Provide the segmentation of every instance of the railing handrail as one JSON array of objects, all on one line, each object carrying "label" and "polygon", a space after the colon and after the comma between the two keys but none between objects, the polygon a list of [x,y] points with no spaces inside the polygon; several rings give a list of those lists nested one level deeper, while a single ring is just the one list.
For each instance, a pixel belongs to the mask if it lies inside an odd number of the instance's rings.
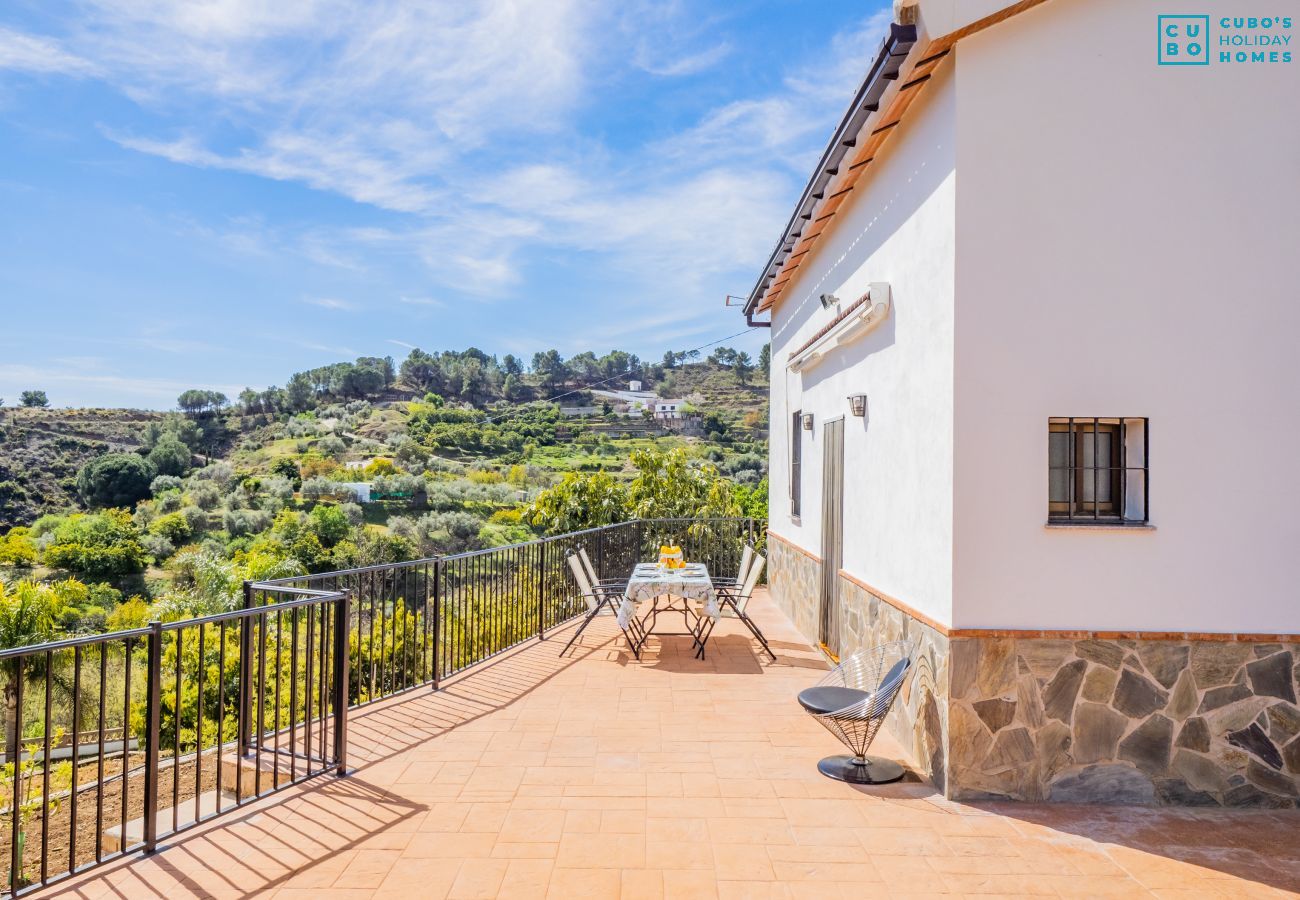
[{"label": "railing handrail", "polygon": [[[661,517],[632,519],[561,534],[541,537],[530,541],[452,554],[424,557],[418,559],[249,582],[251,589],[301,595],[299,600],[278,602],[275,606],[284,609],[329,599],[338,599],[342,591],[297,587],[296,583],[309,579],[319,579],[459,560],[510,550],[526,548],[640,523],[743,521],[756,524],[758,520],[744,516],[712,516],[708,517]],[[0,650],[0,661],[20,656],[59,651],[98,643],[148,636],[152,628],[147,625],[137,628],[67,638],[56,641],[24,645]],[[163,623],[163,630],[172,630],[193,625],[240,619],[256,613],[256,610],[236,609],[197,617],[186,618]]]},{"label": "railing handrail", "polygon": [[[131,638],[146,637],[152,633],[152,624],[136,628],[73,637],[55,641],[23,645],[0,650],[0,662],[15,657],[57,652],[81,646],[119,641]],[[284,592],[299,595],[298,599],[279,602],[276,607],[282,610],[341,598],[345,592],[341,590],[323,590],[287,587],[269,582],[252,582],[253,587],[262,590]],[[200,625],[240,619],[259,614],[263,608],[229,610],[198,617],[191,617],[162,623],[162,630],[168,631]]]},{"label": "railing handrail", "polygon": [[436,555],[401,561],[291,576],[258,582],[253,586],[269,588],[293,584],[304,580],[352,575],[412,566],[426,565],[444,561],[457,560],[503,551],[526,548],[641,523],[659,523],[682,522],[701,523],[731,521],[744,521],[753,524],[759,521],[750,516],[720,516],[698,517],[681,516],[677,517],[657,517],[629,519],[555,535],[547,535],[528,541],[485,548],[453,554]]}]

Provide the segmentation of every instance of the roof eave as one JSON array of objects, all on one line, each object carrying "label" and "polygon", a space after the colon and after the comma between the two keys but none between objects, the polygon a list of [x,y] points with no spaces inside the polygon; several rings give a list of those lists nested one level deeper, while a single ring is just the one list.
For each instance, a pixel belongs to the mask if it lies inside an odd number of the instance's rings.
[{"label": "roof eave", "polygon": [[855,144],[868,118],[879,109],[879,103],[891,81],[896,80],[905,60],[917,41],[916,25],[891,24],[889,35],[883,40],[878,54],[826,148],[780,238],[747,300],[743,310],[748,322],[757,325],[752,319],[769,284],[775,279],[785,260],[797,244],[806,223],[811,220],[817,203],[824,198],[824,190],[839,172],[840,163]]}]

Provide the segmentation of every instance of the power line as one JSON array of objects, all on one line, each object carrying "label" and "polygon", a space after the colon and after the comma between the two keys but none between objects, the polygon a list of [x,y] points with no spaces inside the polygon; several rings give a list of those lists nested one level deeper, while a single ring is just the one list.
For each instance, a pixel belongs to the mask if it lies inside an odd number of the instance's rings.
[{"label": "power line", "polygon": [[[567,396],[584,392],[608,383],[626,378],[629,373],[621,373],[611,377],[591,384],[584,387],[565,392],[541,401],[533,401],[544,403],[553,403]],[[688,355],[732,339],[751,333],[753,329],[747,328],[740,332],[717,339],[685,351],[679,351],[683,355]],[[479,424],[488,424],[507,417],[509,414],[504,413],[497,416],[485,418]]]}]

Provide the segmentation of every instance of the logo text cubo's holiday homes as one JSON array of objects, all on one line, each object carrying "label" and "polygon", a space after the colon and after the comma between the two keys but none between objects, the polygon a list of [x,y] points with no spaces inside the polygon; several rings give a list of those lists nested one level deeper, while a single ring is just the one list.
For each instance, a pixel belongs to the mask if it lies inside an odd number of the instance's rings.
[{"label": "logo text cubo's holiday homes", "polygon": [[1223,16],[1212,19],[1209,15],[1172,14],[1158,16],[1158,64],[1164,66],[1209,66],[1212,61],[1222,64],[1275,64],[1292,62],[1292,16]]}]

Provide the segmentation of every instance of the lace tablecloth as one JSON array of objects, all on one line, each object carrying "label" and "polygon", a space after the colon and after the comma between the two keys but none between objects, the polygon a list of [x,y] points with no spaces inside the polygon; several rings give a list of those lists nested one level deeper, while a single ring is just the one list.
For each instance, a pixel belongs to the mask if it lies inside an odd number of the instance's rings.
[{"label": "lace tablecloth", "polygon": [[668,595],[702,603],[704,613],[716,620],[721,615],[716,596],[706,565],[699,563],[692,563],[678,569],[665,569],[654,563],[642,563],[635,567],[626,589],[625,598],[619,609],[618,616],[620,625],[626,627],[629,618],[635,615],[637,606],[643,602],[654,602],[657,597]]}]

